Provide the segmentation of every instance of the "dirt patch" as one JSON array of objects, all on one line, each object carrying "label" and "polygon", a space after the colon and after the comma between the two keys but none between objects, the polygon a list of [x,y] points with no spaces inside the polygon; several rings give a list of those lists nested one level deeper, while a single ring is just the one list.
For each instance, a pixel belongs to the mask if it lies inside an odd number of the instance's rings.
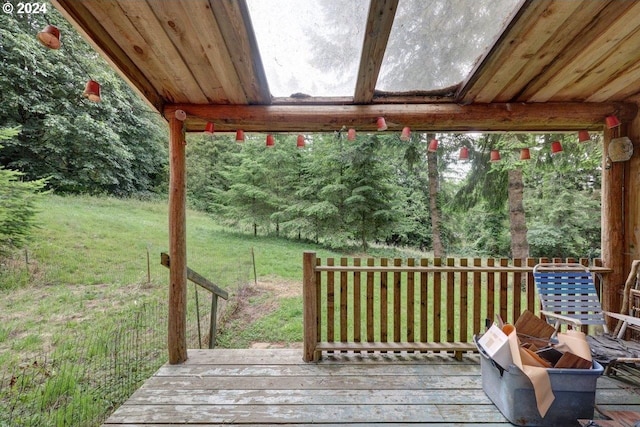
[{"label": "dirt patch", "polygon": [[[242,287],[230,295],[230,299],[226,303],[224,311],[219,320],[219,331],[221,335],[226,334],[230,335],[278,309],[281,299],[302,296],[302,284],[298,282],[266,277],[256,284],[252,283]],[[302,344],[292,343],[254,342],[249,345],[253,348],[297,348]]]},{"label": "dirt patch", "polygon": [[229,326],[233,324],[249,324],[270,313],[278,308],[280,298],[294,297],[302,295],[302,284],[294,281],[285,281],[267,278],[260,281],[256,284],[250,284],[242,287],[230,296],[230,300],[226,303],[226,309],[221,320],[222,327]]},{"label": "dirt patch", "polygon": [[302,295],[302,282],[290,280],[289,281],[278,278],[270,278],[268,277],[258,281],[257,288],[273,293],[274,296],[278,298],[295,297]]}]

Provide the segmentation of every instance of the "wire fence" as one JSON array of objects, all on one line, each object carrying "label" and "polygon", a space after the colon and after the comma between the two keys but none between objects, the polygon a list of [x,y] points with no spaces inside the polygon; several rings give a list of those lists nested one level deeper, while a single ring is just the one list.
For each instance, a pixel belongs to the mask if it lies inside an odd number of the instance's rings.
[{"label": "wire fence", "polygon": [[[58,343],[54,351],[23,361],[15,372],[4,372],[0,378],[0,426],[98,426],[167,360],[167,312],[166,301],[143,304],[129,319],[122,319],[116,326],[109,328],[96,328],[82,334],[77,333]],[[189,311],[187,340],[189,348],[207,348],[209,344],[207,327],[211,314],[209,305],[203,302],[201,294],[198,320],[194,307]],[[199,328],[207,331],[198,332]]]},{"label": "wire fence", "polygon": [[52,352],[31,359],[22,363],[17,372],[5,373],[5,377],[0,379],[0,426],[97,426],[152,374],[166,361],[166,306],[159,302],[143,304],[131,317],[123,319],[111,328],[96,328],[85,334],[74,334],[58,344]]},{"label": "wire fence", "polygon": [[[96,322],[96,326],[57,337],[52,350],[26,356],[19,366],[11,370],[0,368],[0,427],[99,426],[167,360],[167,298],[162,292],[162,296],[154,296],[130,309],[115,313],[109,322]],[[187,296],[187,348],[209,348],[209,324],[211,316],[211,293],[189,282]],[[230,290],[252,281],[251,255],[247,254],[246,259],[241,260],[221,275],[215,275],[217,283]],[[169,274],[167,270],[152,259],[152,275]],[[204,265],[208,260],[193,257],[189,265]],[[227,302],[220,300],[217,315],[222,317]],[[123,281],[128,280],[122,272],[116,271],[112,280],[122,277]],[[27,259],[27,265],[34,267],[35,263]]]}]

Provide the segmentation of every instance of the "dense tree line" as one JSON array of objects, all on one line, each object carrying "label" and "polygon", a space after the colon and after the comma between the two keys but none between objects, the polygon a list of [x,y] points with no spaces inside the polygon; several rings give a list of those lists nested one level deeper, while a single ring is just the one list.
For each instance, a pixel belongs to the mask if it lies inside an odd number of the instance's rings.
[{"label": "dense tree line", "polygon": [[[266,147],[264,135],[253,135],[241,144],[224,135],[190,137],[187,151],[189,200],[196,206],[212,213],[218,220],[255,234],[271,234],[320,242],[337,247],[358,243],[364,250],[373,242],[433,249],[432,219],[430,202],[427,146],[431,136],[415,132],[409,142],[400,141],[399,136],[387,133],[359,134],[355,141],[348,141],[343,131],[332,134],[307,135],[305,148],[296,148],[296,135],[277,135],[275,147]],[[522,185],[522,228],[526,241],[526,256],[598,256],[600,244],[600,141],[578,143],[574,135],[475,135],[441,134],[438,152],[434,153],[438,175],[436,199],[441,218],[440,236],[446,253],[495,256],[513,255],[510,211],[509,190],[514,176]],[[565,151],[553,156],[548,152],[551,139],[561,139]],[[489,162],[491,149],[501,149],[502,159],[498,162]],[[457,154],[464,145],[470,152],[470,160],[460,161]],[[520,148],[530,148],[531,160],[519,160]]]}]

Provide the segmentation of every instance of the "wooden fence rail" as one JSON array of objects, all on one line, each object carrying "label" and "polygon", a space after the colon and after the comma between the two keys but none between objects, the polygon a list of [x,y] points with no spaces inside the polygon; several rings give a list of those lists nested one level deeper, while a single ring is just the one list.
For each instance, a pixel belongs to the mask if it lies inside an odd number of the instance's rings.
[{"label": "wooden fence rail", "polygon": [[[227,291],[221,288],[188,267],[187,268],[187,279],[210,292],[212,297],[211,302],[209,334],[209,348],[212,349],[215,347],[217,331],[217,317],[218,297],[228,300],[229,296]],[[161,252],[161,264],[170,269],[170,257],[167,253]],[[198,317],[198,331],[199,329],[199,319]]]},{"label": "wooden fence rail", "polygon": [[337,263],[334,258],[326,258],[324,265],[314,252],[305,252],[303,257],[304,361],[318,361],[323,352],[354,351],[448,351],[460,358],[463,352],[476,350],[472,336],[483,331],[487,321],[492,322],[497,314],[506,322],[514,322],[524,310],[539,312],[532,272],[533,266],[540,262],[579,262],[597,273],[598,289],[602,274],[608,271],[597,258],[591,264],[588,259],[497,259],[406,259],[340,258]]}]

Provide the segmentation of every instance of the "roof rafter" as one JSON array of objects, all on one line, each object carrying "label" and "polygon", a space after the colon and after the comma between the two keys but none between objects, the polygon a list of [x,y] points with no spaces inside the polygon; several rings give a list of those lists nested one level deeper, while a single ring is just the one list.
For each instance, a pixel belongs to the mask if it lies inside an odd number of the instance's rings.
[{"label": "roof rafter", "polygon": [[354,96],[354,103],[359,104],[370,103],[374,96],[375,88],[389,37],[393,24],[399,0],[371,0],[367,21],[365,34]]}]

